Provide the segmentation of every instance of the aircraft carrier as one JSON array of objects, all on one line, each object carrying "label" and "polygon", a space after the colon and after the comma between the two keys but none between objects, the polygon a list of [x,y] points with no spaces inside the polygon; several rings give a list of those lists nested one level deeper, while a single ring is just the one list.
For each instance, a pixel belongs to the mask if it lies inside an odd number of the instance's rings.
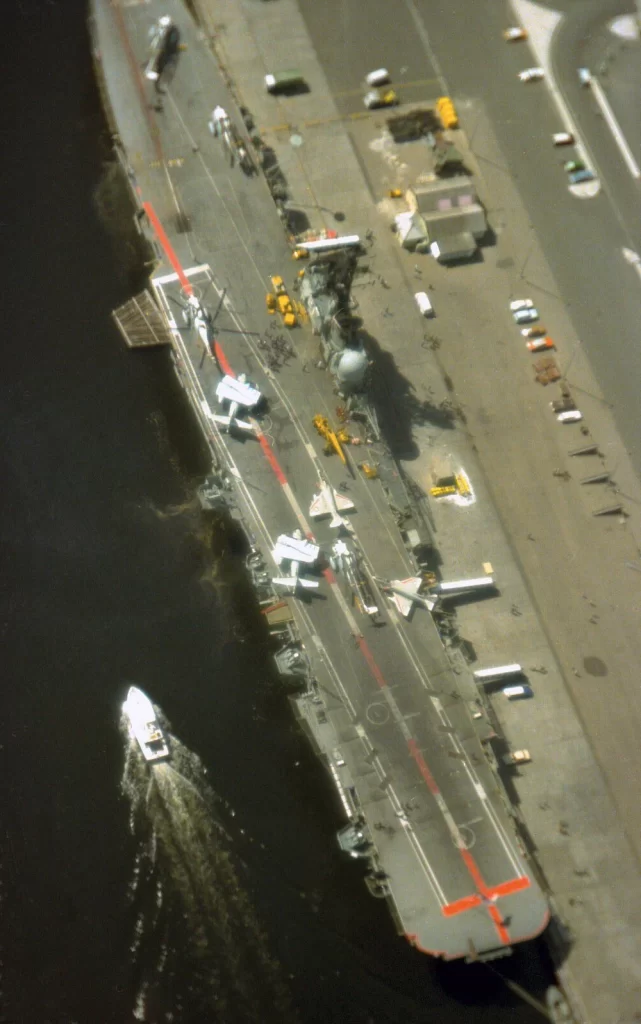
[{"label": "aircraft carrier", "polygon": [[[185,7],[127,0],[92,0],[90,21],[96,68],[117,156],[129,182],[136,210],[135,223],[154,256],[148,288],[113,315],[131,348],[165,343],[212,452],[212,472],[202,493],[203,502],[237,519],[248,541],[247,568],[274,639],[277,665],[299,688],[293,703],[335,784],[345,816],[337,837],[346,854],[363,860],[371,893],[386,898],[400,933],[422,951],[443,958],[491,958],[542,932],[549,918],[548,906],[519,837],[516,820],[498,778],[490,743],[495,730],[470,672],[454,661],[439,632],[439,610],[446,599],[431,573],[438,564],[424,499],[409,486],[386,448],[367,398],[367,359],[341,312],[349,302],[349,284],[367,240],[319,239],[306,260],[296,260],[282,218],[221,68]],[[181,40],[158,82],[149,77],[150,29],[169,13]],[[274,562],[281,537],[310,541],[320,549],[312,565]],[[245,381],[263,397],[251,409],[219,402],[221,379]],[[320,482],[326,494],[347,496],[353,508],[312,522],[310,508]],[[425,580],[427,596],[409,621],[401,613],[411,579]],[[292,595],[271,580],[295,575],[319,587],[292,586]],[[208,123],[217,104],[230,119],[210,131]],[[338,514],[350,524],[336,531],[329,523]],[[383,592],[390,580],[402,581],[398,593]],[[299,323],[289,332],[287,315]]]}]

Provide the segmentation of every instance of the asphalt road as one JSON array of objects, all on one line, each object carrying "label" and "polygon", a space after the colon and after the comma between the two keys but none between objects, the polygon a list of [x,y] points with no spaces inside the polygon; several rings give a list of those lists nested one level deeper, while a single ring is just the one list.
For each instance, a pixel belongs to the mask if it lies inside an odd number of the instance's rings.
[{"label": "asphalt road", "polygon": [[[518,71],[536,62],[526,44],[506,45],[500,31],[515,20],[510,5],[487,0],[436,6],[428,0],[407,0],[391,5],[383,0],[372,0],[365,6],[357,0],[329,0],[321,6],[310,0],[299,0],[301,8],[340,111],[346,113],[362,109],[359,86],[367,71],[385,65],[400,88],[401,100],[431,99],[445,89],[463,109],[468,98],[483,102],[490,114],[507,169],[517,186],[558,287],[549,302],[567,306],[575,330],[616,419],[617,426],[637,472],[641,475],[641,405],[638,400],[638,382],[641,377],[641,346],[638,341],[638,325],[641,321],[641,290],[638,277],[622,256],[622,247],[641,250],[641,225],[635,216],[641,195],[639,182],[634,184],[604,123],[596,116],[594,100],[577,86],[576,68],[583,60],[592,34],[610,18],[633,9],[630,2],[561,3],[568,17],[554,46],[553,61],[561,86],[605,182],[601,194],[591,201],[570,196],[560,164],[562,156],[551,147],[550,136],[561,127],[555,104],[544,82],[523,86],[517,80]],[[404,82],[423,82],[405,89]]]}]

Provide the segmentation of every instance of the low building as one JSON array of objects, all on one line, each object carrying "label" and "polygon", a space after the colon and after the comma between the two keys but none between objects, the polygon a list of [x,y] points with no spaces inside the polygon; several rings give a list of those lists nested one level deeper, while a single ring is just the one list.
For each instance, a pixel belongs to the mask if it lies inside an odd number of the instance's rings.
[{"label": "low building", "polygon": [[476,251],[478,241],[487,233],[487,222],[484,208],[478,201],[474,184],[468,176],[461,175],[445,180],[435,180],[407,191],[406,197],[412,221],[424,224],[431,251],[440,254],[436,257],[442,262],[468,258]]},{"label": "low building", "polygon": [[476,251],[477,245],[473,236],[469,231],[448,235],[430,244],[430,252],[441,264],[471,258]]},{"label": "low building", "polygon": [[478,202],[475,186],[471,178],[466,175],[458,175],[453,178],[443,179],[435,179],[427,184],[408,189],[406,193],[406,200],[410,210],[418,212],[423,216],[440,211],[462,208]]}]

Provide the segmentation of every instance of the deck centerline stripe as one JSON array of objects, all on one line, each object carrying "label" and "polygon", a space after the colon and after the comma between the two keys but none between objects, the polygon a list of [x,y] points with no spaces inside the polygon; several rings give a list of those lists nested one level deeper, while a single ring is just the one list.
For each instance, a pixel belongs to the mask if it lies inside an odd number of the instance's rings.
[{"label": "deck centerline stripe", "polygon": [[153,207],[152,203],[145,201],[142,206],[150,221],[160,244],[174,270],[177,275],[183,289],[187,295],[193,295],[193,288],[183,269],[176,253]]}]

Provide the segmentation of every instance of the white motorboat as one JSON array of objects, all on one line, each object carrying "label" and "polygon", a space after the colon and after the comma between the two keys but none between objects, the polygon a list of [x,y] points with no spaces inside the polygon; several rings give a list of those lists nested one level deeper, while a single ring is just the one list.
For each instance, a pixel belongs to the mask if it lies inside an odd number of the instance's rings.
[{"label": "white motorboat", "polygon": [[128,719],[132,737],[136,739],[144,756],[147,761],[157,761],[169,758],[170,752],[164,735],[157,721],[153,706],[147,695],[137,687],[131,686],[123,706],[123,710]]}]

